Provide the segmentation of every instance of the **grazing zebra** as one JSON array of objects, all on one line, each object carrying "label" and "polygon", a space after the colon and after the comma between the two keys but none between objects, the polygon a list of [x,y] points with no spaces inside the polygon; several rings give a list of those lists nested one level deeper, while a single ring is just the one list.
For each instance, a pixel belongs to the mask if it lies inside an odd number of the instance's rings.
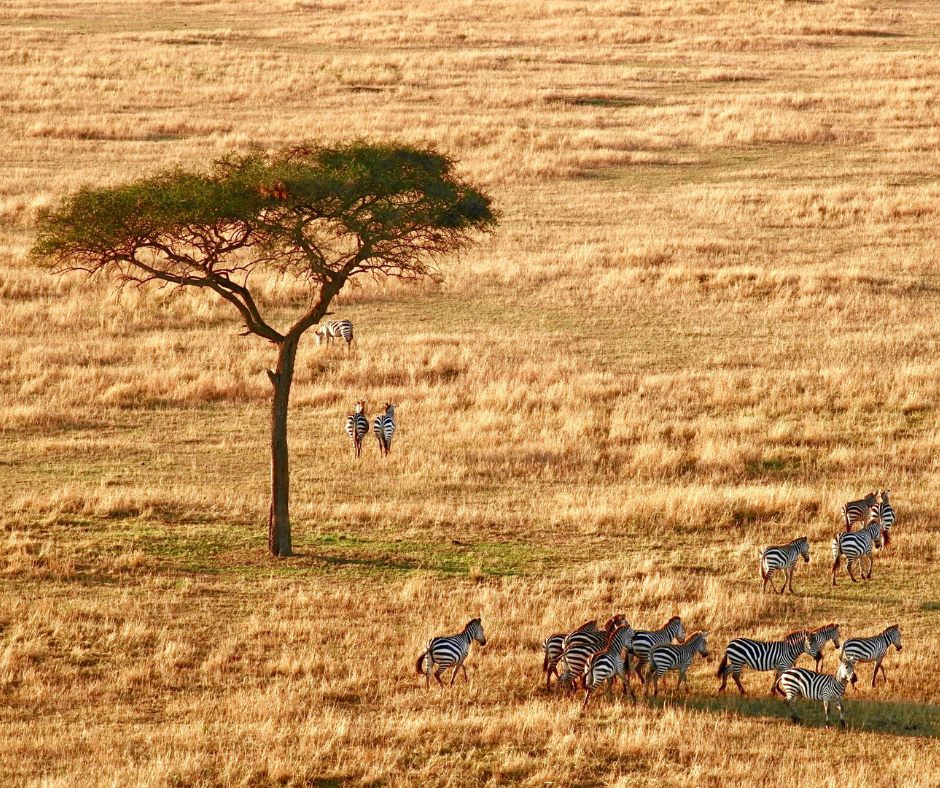
[{"label": "grazing zebra", "polygon": [[668,644],[674,640],[678,641],[684,638],[684,629],[680,617],[674,616],[660,630],[650,631],[636,631],[630,651],[637,660],[635,667],[635,671],[642,685],[645,681],[642,672],[643,667],[647,664],[651,649],[661,644]]},{"label": "grazing zebra", "polygon": [[365,413],[366,400],[358,400],[356,404],[356,412],[348,415],[346,422],[346,430],[353,442],[354,446],[355,457],[359,458],[361,455],[362,439],[369,429],[368,419]]},{"label": "grazing zebra", "polygon": [[882,662],[890,645],[894,645],[898,653],[902,649],[899,629],[898,625],[892,625],[884,630],[880,635],[866,638],[850,638],[843,643],[841,654],[843,660],[855,663],[862,662],[875,662],[875,666],[872,681],[873,688],[880,667],[884,680],[887,681],[886,674]]},{"label": "grazing zebra", "polygon": [[462,668],[465,681],[469,681],[464,663],[472,641],[476,640],[481,646],[485,646],[486,642],[480,618],[475,618],[470,620],[462,632],[453,636],[435,637],[429,641],[425,650],[418,659],[416,665],[416,673],[426,676],[426,686],[429,687],[431,672],[443,688],[441,673],[449,667],[454,667],[450,685],[453,685],[458,670]]},{"label": "grazing zebra", "polygon": [[802,653],[810,653],[809,633],[805,630],[790,632],[782,641],[765,642],[744,638],[733,639],[728,645],[717,672],[717,676],[721,678],[720,692],[725,689],[728,675],[732,676],[742,695],[746,693],[740,681],[741,670],[744,664],[757,671],[775,671],[771,694],[775,694],[776,680],[784,670],[791,668]]},{"label": "grazing zebra", "polygon": [[772,579],[773,573],[779,569],[785,573],[785,580],[780,593],[784,594],[789,583],[790,591],[793,595],[792,581],[793,573],[798,559],[801,555],[805,562],[809,563],[809,550],[807,537],[800,537],[785,545],[771,546],[760,552],[760,566],[761,576],[763,580],[762,593],[765,592],[767,583],[771,584],[772,589],[776,594],[776,589]]},{"label": "grazing zebra", "polygon": [[373,430],[378,440],[380,451],[384,456],[388,456],[391,447],[392,437],[396,429],[395,418],[395,409],[399,403],[385,403],[385,413],[375,419],[373,426]]},{"label": "grazing zebra", "polygon": [[603,649],[610,635],[620,626],[626,623],[624,617],[618,614],[612,617],[605,625],[604,629],[592,632],[587,630],[581,630],[569,636],[566,646],[558,661],[561,671],[558,677],[557,687],[571,688],[583,675],[588,662],[593,654]]},{"label": "grazing zebra", "polygon": [[882,524],[883,542],[883,547],[886,548],[890,545],[890,531],[896,520],[896,515],[895,511],[890,505],[888,498],[890,494],[890,490],[881,490],[881,502],[878,506],[877,510],[878,518]]},{"label": "grazing zebra", "polygon": [[629,648],[635,632],[628,624],[622,624],[615,629],[608,639],[604,650],[593,654],[589,659],[582,677],[582,684],[586,692],[582,708],[586,707],[593,692],[607,680],[611,680],[611,689],[617,676],[622,680],[624,695],[628,691],[636,699],[629,682],[629,653],[624,656],[624,650]]},{"label": "grazing zebra", "polygon": [[[881,544],[882,524],[876,519],[872,519],[867,526],[856,532],[841,532],[834,538],[831,546],[833,559],[832,570],[832,585],[836,586],[836,574],[843,554],[847,559],[847,566],[849,574],[853,582],[857,582],[853,572],[854,561],[859,560],[860,572],[863,579],[871,579],[873,564],[872,550],[873,544]],[[869,570],[866,577],[861,557],[869,557]]]},{"label": "grazing zebra", "polygon": [[819,673],[803,668],[792,668],[784,672],[776,682],[786,699],[787,704],[790,709],[793,721],[801,722],[795,711],[794,700],[799,697],[823,702],[826,718],[826,727],[830,729],[829,718],[829,704],[833,703],[839,710],[841,727],[845,727],[845,722],[842,705],[842,699],[849,681],[856,682],[853,662],[843,661],[835,675]]},{"label": "grazing zebra", "polygon": [[656,645],[649,653],[649,667],[646,686],[646,695],[649,691],[649,683],[651,679],[655,689],[654,696],[658,695],[658,680],[669,670],[679,670],[679,675],[676,687],[676,692],[682,682],[686,681],[686,673],[696,653],[701,654],[704,658],[708,657],[706,638],[709,632],[699,632],[692,635],[683,643],[677,645],[667,644]]},{"label": "grazing zebra", "polygon": [[551,674],[558,676],[557,667],[558,661],[569,639],[583,632],[598,632],[596,618],[583,624],[571,633],[558,633],[551,635],[543,641],[542,647],[545,653],[543,661],[543,671],[546,675],[546,688],[550,691]]},{"label": "grazing zebra", "polygon": [[349,348],[354,338],[353,333],[353,324],[348,320],[336,320],[334,321],[329,321],[319,327],[316,332],[316,340],[318,346],[325,340],[327,344],[332,344],[334,338],[340,337],[344,340]]},{"label": "grazing zebra", "polygon": [[816,661],[815,670],[819,671],[824,658],[824,649],[827,642],[832,641],[835,649],[840,649],[840,640],[839,625],[831,623],[816,628],[810,631],[809,636],[809,653]]},{"label": "grazing zebra", "polygon": [[841,514],[845,522],[845,531],[852,531],[852,524],[856,522],[864,522],[868,519],[871,509],[877,505],[877,497],[875,492],[871,492],[865,498],[855,501],[851,501],[847,503],[842,507]]}]

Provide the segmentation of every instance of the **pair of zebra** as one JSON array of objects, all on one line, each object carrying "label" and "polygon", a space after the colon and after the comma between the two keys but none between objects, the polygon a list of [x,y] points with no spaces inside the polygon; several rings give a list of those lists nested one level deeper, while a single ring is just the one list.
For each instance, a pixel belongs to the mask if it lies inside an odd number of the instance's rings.
[{"label": "pair of zebra", "polygon": [[[373,430],[378,440],[380,451],[384,456],[388,456],[396,427],[395,418],[395,409],[399,403],[385,403],[385,413],[377,417],[373,424]],[[362,441],[369,429],[368,418],[365,413],[366,400],[358,400],[356,404],[356,411],[346,417],[346,430],[353,442],[355,458],[359,458],[361,454]]]},{"label": "pair of zebra", "polygon": [[[845,522],[845,531],[851,531],[855,523],[869,524],[872,520],[879,520],[882,524],[884,535],[884,546],[887,547],[890,543],[890,532],[896,520],[896,514],[889,502],[890,490],[880,490],[878,494],[871,492],[864,498],[846,503],[842,508],[841,514]],[[881,501],[877,500],[880,494]]]}]

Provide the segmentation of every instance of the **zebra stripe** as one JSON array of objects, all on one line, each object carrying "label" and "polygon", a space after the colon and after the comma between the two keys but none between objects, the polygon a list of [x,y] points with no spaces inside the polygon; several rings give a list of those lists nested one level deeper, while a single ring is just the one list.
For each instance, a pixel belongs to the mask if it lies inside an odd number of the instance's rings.
[{"label": "zebra stripe", "polygon": [[557,684],[559,688],[571,688],[583,675],[590,657],[595,653],[603,649],[610,635],[620,626],[625,623],[624,617],[618,614],[612,617],[605,625],[603,630],[592,631],[584,629],[569,636],[569,641],[559,659],[558,664],[561,669]]},{"label": "zebra stripe", "polygon": [[845,727],[845,722],[842,705],[842,699],[849,681],[856,682],[853,662],[843,661],[835,675],[824,674],[802,668],[792,668],[784,672],[776,682],[784,695],[794,721],[801,722],[796,713],[794,702],[799,697],[823,702],[826,718],[826,727],[830,729],[829,718],[829,704],[833,703],[839,710],[841,727]]},{"label": "zebra stripe", "polygon": [[462,669],[466,682],[468,678],[464,662],[469,652],[471,642],[475,640],[482,646],[487,645],[480,618],[474,618],[469,622],[461,633],[452,636],[436,637],[429,641],[425,650],[418,659],[416,665],[416,673],[426,676],[426,687],[429,687],[431,672],[443,688],[441,673],[449,667],[455,666],[449,685],[453,685],[458,670]]},{"label": "zebra stripe", "polygon": [[877,505],[877,496],[875,492],[871,492],[864,498],[859,500],[847,502],[842,508],[841,515],[845,521],[845,531],[852,531],[852,524],[856,522],[866,522],[869,516],[871,509]]},{"label": "zebra stripe", "polygon": [[[832,585],[836,586],[836,575],[842,555],[846,557],[848,571],[853,582],[857,582],[853,572],[854,561],[858,560],[862,579],[871,579],[873,564],[872,550],[873,544],[881,542],[882,526],[878,520],[874,519],[864,528],[855,532],[841,532],[834,538],[831,546],[833,559],[832,572]],[[866,556],[869,560],[869,570],[866,577],[861,559]]]},{"label": "zebra stripe", "polygon": [[790,591],[793,595],[792,581],[793,573],[798,559],[801,555],[805,562],[809,563],[809,550],[807,537],[800,537],[785,545],[771,546],[760,553],[760,569],[763,582],[762,593],[766,591],[766,586],[769,581],[774,592],[777,593],[772,577],[774,571],[781,570],[785,575],[785,580],[780,593],[784,594],[789,583]]},{"label": "zebra stripe", "polygon": [[742,695],[746,693],[740,681],[741,670],[744,664],[757,671],[775,671],[771,694],[774,694],[777,679],[783,671],[793,666],[797,658],[803,653],[810,653],[809,633],[804,629],[789,634],[781,641],[764,642],[745,638],[738,638],[730,642],[718,669],[717,676],[721,678],[719,692],[725,689],[728,676],[732,676]]},{"label": "zebra stripe", "polygon": [[890,490],[881,490],[881,502],[877,506],[877,515],[882,525],[883,539],[883,547],[886,548],[890,545],[890,531],[896,520],[896,515],[895,511],[890,505],[888,498],[890,494]]},{"label": "zebra stripe", "polygon": [[633,642],[630,650],[637,661],[634,669],[642,685],[645,681],[642,671],[648,661],[651,649],[662,644],[667,644],[674,640],[680,641],[684,636],[684,628],[680,617],[674,616],[660,630],[650,631],[637,631],[634,636]]},{"label": "zebra stripe", "polygon": [[349,349],[354,338],[353,333],[353,324],[348,320],[337,320],[335,321],[329,321],[318,328],[316,332],[316,340],[318,346],[325,340],[327,344],[332,344],[334,338],[342,338],[346,343]]},{"label": "zebra stripe", "polygon": [[824,649],[827,642],[832,641],[835,648],[840,649],[840,636],[839,627],[835,622],[812,629],[809,634],[809,653],[816,661],[816,671],[819,671],[824,658]]},{"label": "zebra stripe", "polygon": [[393,435],[396,429],[395,418],[395,409],[398,403],[385,403],[385,414],[376,418],[373,425],[373,430],[378,440],[380,451],[385,457],[389,454]]},{"label": "zebra stripe", "polygon": [[359,458],[361,454],[362,440],[364,436],[368,431],[368,419],[365,413],[366,400],[359,400],[356,404],[356,412],[347,416],[346,423],[346,430],[353,442],[354,446],[355,457]]},{"label": "zebra stripe", "polygon": [[679,675],[676,687],[676,692],[682,682],[686,681],[687,685],[686,673],[696,653],[701,654],[704,658],[708,657],[706,638],[709,632],[699,632],[692,635],[683,643],[678,645],[668,644],[662,644],[655,647],[649,652],[649,668],[647,676],[646,691],[647,696],[649,692],[649,682],[652,681],[654,686],[654,696],[658,695],[658,681],[668,670],[679,670]]},{"label": "zebra stripe", "polygon": [[624,657],[624,650],[629,648],[635,632],[628,624],[622,624],[611,634],[603,651],[594,654],[589,660],[586,666],[582,681],[583,686],[586,691],[584,702],[582,708],[586,707],[593,692],[610,679],[612,688],[615,678],[619,676],[624,688],[624,695],[628,690],[635,701],[635,696],[629,683],[629,653]]},{"label": "zebra stripe", "polygon": [[571,633],[558,633],[551,635],[543,641],[542,647],[545,653],[543,661],[543,671],[546,675],[546,689],[550,692],[552,675],[558,676],[557,665],[563,651],[568,643],[569,639],[584,631],[599,632],[596,619],[586,622]]},{"label": "zebra stripe", "polygon": [[872,679],[873,688],[880,667],[884,680],[887,681],[886,674],[882,662],[890,645],[894,645],[898,652],[902,650],[901,639],[898,624],[887,627],[880,635],[866,638],[849,638],[842,645],[841,655],[843,660],[855,663],[862,662],[875,662],[875,666]]}]

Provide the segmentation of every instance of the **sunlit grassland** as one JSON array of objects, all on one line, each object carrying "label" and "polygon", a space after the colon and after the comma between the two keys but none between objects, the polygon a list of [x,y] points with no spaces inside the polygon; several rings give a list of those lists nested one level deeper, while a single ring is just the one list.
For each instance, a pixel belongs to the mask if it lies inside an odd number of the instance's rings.
[{"label": "sunlit grassland", "polygon": [[[938,12],[930,3],[792,2],[317,2],[13,3],[0,7],[0,734],[0,783],[25,786],[526,785],[934,785],[938,762],[938,443],[937,244],[940,192]],[[360,136],[438,145],[497,198],[501,228],[457,260],[443,261],[441,285],[368,282],[343,294],[335,311],[357,326],[354,350],[302,342],[290,416],[294,559],[266,558],[270,346],[246,337],[224,305],[163,290],[113,292],[107,283],[43,274],[26,261],[38,210],[85,183],[115,184],[166,166],[197,167],[225,152],[315,138],[333,143]],[[547,696],[539,671],[544,636],[621,610],[635,627],[656,627],[678,612],[689,630],[708,629],[711,660],[691,669],[691,694],[632,704],[614,695],[597,698],[582,716],[577,699]],[[716,665],[728,640],[741,635],[766,638],[835,620],[847,637],[901,624],[905,650],[887,657],[889,683],[870,688],[870,664],[846,702],[850,731],[825,731],[819,705],[802,707],[806,726],[792,726],[781,701],[768,698],[770,675],[744,672],[749,698],[717,694]],[[899,519],[893,548],[876,558],[871,582],[829,584],[829,546],[843,501],[889,486]],[[454,632],[480,614],[490,645],[470,654],[470,684],[426,692],[413,664],[430,635]],[[398,401],[399,432],[387,461],[370,441],[355,462],[342,421],[362,396],[374,416],[385,401]],[[797,566],[794,598],[759,594],[758,549],[808,535],[813,561]],[[272,279],[254,283],[284,325],[305,301],[302,288]]]}]

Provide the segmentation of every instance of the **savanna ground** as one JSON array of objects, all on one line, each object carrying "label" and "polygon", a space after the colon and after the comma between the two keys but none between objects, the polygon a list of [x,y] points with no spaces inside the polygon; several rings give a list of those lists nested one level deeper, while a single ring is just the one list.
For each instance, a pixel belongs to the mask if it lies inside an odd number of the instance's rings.
[{"label": "savanna ground", "polygon": [[[540,785],[935,785],[940,773],[938,509],[940,498],[937,224],[940,213],[940,5],[924,2],[397,2],[31,2],[0,2],[0,632],[0,776],[9,786]],[[445,261],[441,287],[370,283],[344,294],[337,312],[357,324],[357,349],[302,347],[290,421],[295,558],[266,558],[268,346],[239,334],[233,314],[217,302],[44,274],[26,261],[38,210],[85,183],[115,184],[169,165],[197,166],[234,149],[361,137],[433,144],[457,157],[466,176],[493,193],[503,214],[500,229],[458,260]],[[654,627],[678,612],[689,630],[708,629],[712,660],[691,669],[691,694],[635,705],[607,696],[581,714],[578,699],[547,696],[540,681],[542,637],[621,610],[635,627]],[[900,623],[906,650],[887,658],[889,683],[871,690],[869,665],[846,703],[850,731],[825,731],[819,704],[804,707],[805,727],[791,725],[781,702],[767,699],[769,675],[744,673],[751,697],[716,696],[716,661],[733,636],[771,637],[833,620],[850,636]],[[888,486],[899,518],[893,550],[877,558],[872,582],[829,586],[828,551],[842,501]],[[479,614],[491,644],[469,657],[470,683],[427,692],[413,665],[429,635],[456,631]],[[355,463],[342,422],[358,398],[400,402],[397,442],[385,462],[371,439]],[[795,597],[761,596],[756,564],[759,547],[807,534],[813,561],[797,568]],[[260,284],[286,321],[304,293],[275,281]]]}]

